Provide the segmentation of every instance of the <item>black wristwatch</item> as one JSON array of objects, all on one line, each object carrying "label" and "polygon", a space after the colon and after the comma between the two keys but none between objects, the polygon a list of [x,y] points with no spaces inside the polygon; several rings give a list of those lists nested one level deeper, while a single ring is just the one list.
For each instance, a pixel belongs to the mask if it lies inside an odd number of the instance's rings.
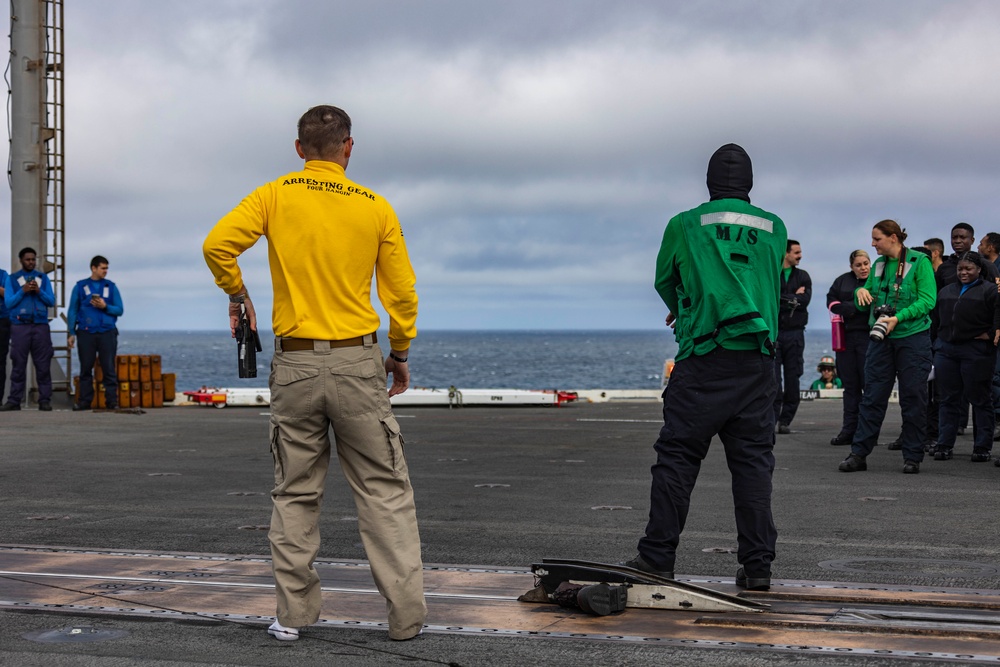
[{"label": "black wristwatch", "polygon": [[406,358],[401,358],[390,352],[389,357],[398,363],[407,363],[408,359],[408,355]]}]

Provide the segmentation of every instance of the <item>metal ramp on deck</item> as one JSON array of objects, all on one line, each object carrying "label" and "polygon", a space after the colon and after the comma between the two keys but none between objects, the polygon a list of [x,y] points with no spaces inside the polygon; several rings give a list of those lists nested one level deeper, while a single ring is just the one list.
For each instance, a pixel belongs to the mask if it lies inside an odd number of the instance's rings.
[{"label": "metal ramp on deck", "polygon": [[[522,596],[522,601],[548,602],[547,597],[563,582],[582,584],[605,583],[627,587],[627,608],[637,608],[697,612],[761,612],[768,609],[769,605],[688,583],[664,578],[624,566],[577,560],[543,559],[542,563],[532,564],[531,571],[539,579],[539,586],[534,589],[535,593]],[[539,587],[545,592],[544,598],[537,593]]]}]

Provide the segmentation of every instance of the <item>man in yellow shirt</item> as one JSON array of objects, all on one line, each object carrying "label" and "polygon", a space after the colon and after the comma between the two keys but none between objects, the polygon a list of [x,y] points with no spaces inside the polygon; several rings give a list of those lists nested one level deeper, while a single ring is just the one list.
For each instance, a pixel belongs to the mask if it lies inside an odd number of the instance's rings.
[{"label": "man in yellow shirt", "polygon": [[[396,214],[385,199],[344,176],[354,146],[349,115],[339,108],[323,105],[308,110],[299,121],[295,148],[305,167],[258,188],[213,227],[203,246],[204,255],[219,287],[230,296],[229,317],[234,335],[244,308],[254,331],[257,318],[236,259],[265,235],[274,294],[273,319],[275,350],[269,382],[271,393],[270,439],[275,471],[270,539],[277,598],[277,619],[268,632],[278,640],[296,640],[300,629],[319,620],[322,586],[313,564],[320,545],[318,523],[333,434],[338,458],[355,496],[360,532],[376,585],[387,601],[390,639],[407,640],[420,633],[426,615],[418,527],[399,426],[391,411],[389,397],[409,388],[408,352],[416,331],[417,300],[414,275]],[[378,297],[390,318],[388,339],[392,350],[384,361],[375,334],[380,322],[371,304],[371,275],[376,276]],[[392,374],[393,384],[386,392],[387,374]]]}]

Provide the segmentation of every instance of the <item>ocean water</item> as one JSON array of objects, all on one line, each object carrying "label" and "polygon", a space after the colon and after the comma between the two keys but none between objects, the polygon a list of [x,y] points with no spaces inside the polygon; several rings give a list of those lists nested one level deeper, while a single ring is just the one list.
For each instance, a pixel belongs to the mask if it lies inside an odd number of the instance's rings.
[{"label": "ocean water", "polygon": [[[671,330],[655,331],[421,331],[412,348],[410,363],[412,385],[421,387],[500,388],[576,390],[589,389],[659,389],[664,362],[674,356],[677,348]],[[177,391],[193,390],[202,387],[265,387],[267,383],[273,347],[273,336],[262,331],[261,340],[264,351],[258,354],[258,378],[241,379],[237,377],[236,344],[227,331],[120,331],[119,354],[161,354],[163,371],[177,373]],[[831,353],[829,328],[806,334],[805,372],[801,385],[806,388],[818,375],[814,369],[821,356]],[[384,331],[378,334],[384,352],[388,352],[387,338]]]}]

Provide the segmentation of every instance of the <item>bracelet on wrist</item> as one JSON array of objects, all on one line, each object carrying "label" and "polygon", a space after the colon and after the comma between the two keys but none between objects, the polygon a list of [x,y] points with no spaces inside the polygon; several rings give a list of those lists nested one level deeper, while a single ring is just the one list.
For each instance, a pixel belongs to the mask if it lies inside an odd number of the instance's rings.
[{"label": "bracelet on wrist", "polygon": [[229,299],[230,303],[236,304],[240,304],[244,303],[247,293],[245,290],[237,294],[229,295]]},{"label": "bracelet on wrist", "polygon": [[392,353],[391,354],[390,352],[389,357],[398,363],[407,363],[408,359],[408,355],[407,357],[399,357]]}]

